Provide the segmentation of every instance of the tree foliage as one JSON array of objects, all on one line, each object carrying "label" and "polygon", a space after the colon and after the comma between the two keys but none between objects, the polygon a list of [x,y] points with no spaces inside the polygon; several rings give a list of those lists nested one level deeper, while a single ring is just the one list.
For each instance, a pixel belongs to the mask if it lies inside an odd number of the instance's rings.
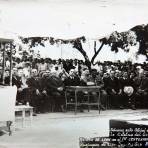
[{"label": "tree foliage", "polygon": [[123,51],[129,52],[130,48],[130,46],[134,46],[138,44],[136,43],[139,43],[139,46],[137,54],[142,54],[146,56],[148,59],[148,25],[140,25],[136,26],[127,31],[123,32],[118,32],[116,31],[112,33],[108,36],[100,39],[99,41],[104,43],[105,45],[109,45],[111,47],[111,51],[119,52],[119,48],[125,50]]}]

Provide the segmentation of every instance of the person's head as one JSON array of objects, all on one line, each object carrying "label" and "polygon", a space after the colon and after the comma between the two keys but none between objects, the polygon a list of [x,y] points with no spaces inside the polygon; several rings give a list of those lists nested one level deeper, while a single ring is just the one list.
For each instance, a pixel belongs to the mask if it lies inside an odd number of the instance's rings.
[{"label": "person's head", "polygon": [[8,77],[10,73],[9,74],[9,70],[5,70],[5,77]]},{"label": "person's head", "polygon": [[112,71],[110,71],[110,77],[113,78],[115,77],[115,73],[112,69]]},{"label": "person's head", "polygon": [[120,76],[121,78],[121,72],[119,70],[115,70],[115,77],[119,78]]},{"label": "person's head", "polygon": [[33,77],[37,76],[38,74],[37,69],[32,69],[31,74]]},{"label": "person's head", "polygon": [[128,73],[127,72],[123,72],[123,78],[128,78]]},{"label": "person's head", "polygon": [[148,77],[148,71],[145,70],[143,73],[143,77],[146,78],[144,77]]},{"label": "person's head", "polygon": [[42,73],[41,77],[50,77],[48,76],[52,73],[48,70],[46,70],[46,71]]},{"label": "person's head", "polygon": [[95,78],[97,78],[95,77],[99,74],[98,73],[96,69],[93,69],[92,72],[92,77]]},{"label": "person's head", "polygon": [[138,72],[141,68],[141,66],[137,66],[136,69]]},{"label": "person's head", "polygon": [[55,71],[58,71],[58,66],[55,66]]},{"label": "person's head", "polygon": [[45,62],[43,58],[40,59],[41,64],[44,64]]},{"label": "person's head", "polygon": [[18,76],[21,77],[23,76],[23,68],[19,67],[21,68],[18,68]]},{"label": "person's head", "polygon": [[59,58],[57,62],[57,64],[61,64],[62,62],[63,61]]},{"label": "person's head", "polygon": [[73,62],[74,65],[77,65],[78,63],[77,59],[76,58]]},{"label": "person's head", "polygon": [[18,64],[21,62],[20,58],[17,58],[16,61]]},{"label": "person's head", "polygon": [[76,70],[72,69],[69,71],[69,75],[72,77],[76,76],[75,75],[75,71]]},{"label": "person's head", "polygon": [[107,72],[103,74],[103,78],[108,78],[110,76],[109,73],[107,73]]},{"label": "person's head", "polygon": [[28,62],[26,62],[24,66],[25,67],[30,67],[32,65]]},{"label": "person's head", "polygon": [[68,76],[64,73],[60,73],[59,76],[62,81],[64,81],[67,77]]},{"label": "person's head", "polygon": [[12,71],[13,76],[14,75],[18,75],[18,70],[15,66]]},{"label": "person's head", "polygon": [[103,76],[103,78],[107,78],[108,77],[107,73],[104,73]]},{"label": "person's head", "polygon": [[135,77],[135,73],[133,72],[130,73],[130,78],[134,78]]}]

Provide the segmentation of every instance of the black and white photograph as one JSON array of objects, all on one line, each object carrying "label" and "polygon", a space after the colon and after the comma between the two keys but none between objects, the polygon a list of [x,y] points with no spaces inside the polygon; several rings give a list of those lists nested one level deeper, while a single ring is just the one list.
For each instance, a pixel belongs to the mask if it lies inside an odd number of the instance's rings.
[{"label": "black and white photograph", "polygon": [[131,148],[148,147],[148,0],[0,0],[0,148]]}]

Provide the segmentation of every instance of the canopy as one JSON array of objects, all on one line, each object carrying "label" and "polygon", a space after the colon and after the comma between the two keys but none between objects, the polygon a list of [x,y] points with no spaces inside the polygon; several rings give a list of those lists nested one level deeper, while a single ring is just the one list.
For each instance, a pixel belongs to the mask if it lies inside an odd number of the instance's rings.
[{"label": "canopy", "polygon": [[12,43],[14,40],[13,39],[1,38],[0,39],[0,43]]}]

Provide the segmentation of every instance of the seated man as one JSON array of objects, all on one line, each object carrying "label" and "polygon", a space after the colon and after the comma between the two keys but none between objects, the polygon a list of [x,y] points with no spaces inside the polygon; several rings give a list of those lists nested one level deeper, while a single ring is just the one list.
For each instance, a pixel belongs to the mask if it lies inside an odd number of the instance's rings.
[{"label": "seated man", "polygon": [[[79,78],[78,74],[76,73],[78,72],[73,69],[72,68],[67,76],[66,74],[65,80],[64,78],[63,82],[66,88],[66,86],[86,86],[86,82],[84,82],[84,80]],[[84,96],[85,92],[78,92],[77,96],[78,94],[78,102],[83,102],[84,100]],[[75,96],[74,92],[68,92],[67,95],[67,99],[71,99],[68,101],[73,102],[74,100],[74,96]],[[81,105],[80,111],[84,111],[82,109],[82,107]]]},{"label": "seated man", "polygon": [[107,93],[109,96],[109,101],[112,108],[123,108],[123,104],[122,91],[120,82],[115,76],[115,72],[113,71],[110,72],[110,77],[106,79],[105,79],[104,83],[108,83],[106,84],[105,85]]},{"label": "seated man", "polygon": [[136,109],[135,106],[135,98],[134,87],[134,83],[133,79],[129,77],[127,72],[124,72],[123,74],[123,78],[120,79],[122,87],[123,97],[123,103],[125,107],[128,107],[135,110]]},{"label": "seated man", "polygon": [[86,83],[81,79],[80,79],[77,73],[74,69],[72,69],[70,70],[68,75],[64,81],[65,86],[83,86],[84,85],[85,87]]},{"label": "seated man", "polygon": [[148,71],[144,71],[143,73],[143,77],[142,77],[140,85],[138,89],[137,88],[136,97],[137,101],[141,102],[141,107],[143,108],[147,108],[148,106]]},{"label": "seated man", "polygon": [[26,98],[26,102],[27,102],[31,103],[29,104],[34,107],[34,111],[37,113],[39,113],[41,110],[41,102],[40,104],[41,100],[41,93],[40,88],[41,90],[41,85],[40,78],[38,76],[37,69],[32,69],[31,73],[31,77],[27,79],[26,84],[27,82],[28,88],[26,92],[26,96],[27,94]]},{"label": "seated man", "polygon": [[[100,96],[101,94],[100,101],[100,108],[103,110],[105,110],[105,107],[103,106],[106,106],[107,96],[107,94],[103,87],[104,87],[103,79],[102,79],[100,74],[98,73],[96,69],[92,69],[91,75],[90,72],[87,70],[86,70],[82,73],[82,77],[81,77],[83,80],[87,85],[88,86],[100,86],[100,94],[101,92]],[[90,94],[92,97],[91,96],[91,101],[96,102],[98,98],[97,95],[98,97],[98,93],[92,91]],[[86,91],[85,93],[87,93]]]},{"label": "seated man", "polygon": [[[17,89],[17,91],[16,104],[25,104],[25,91],[28,86],[24,84],[26,83],[24,81],[25,79],[23,75],[23,71],[22,67],[17,68],[19,69],[15,68],[13,68],[12,79],[12,85],[16,85]],[[9,85],[10,81],[10,77],[8,71],[7,72],[7,77],[5,77],[5,84]]]},{"label": "seated man", "polygon": [[57,75],[57,74],[49,72],[48,75],[46,72],[46,76],[45,74],[43,80],[44,85],[44,89],[46,92],[46,93],[50,98],[50,99],[54,101],[52,105],[53,105],[53,110],[56,111],[60,111],[64,112],[65,101],[64,92],[64,84],[60,77],[58,76]]}]

